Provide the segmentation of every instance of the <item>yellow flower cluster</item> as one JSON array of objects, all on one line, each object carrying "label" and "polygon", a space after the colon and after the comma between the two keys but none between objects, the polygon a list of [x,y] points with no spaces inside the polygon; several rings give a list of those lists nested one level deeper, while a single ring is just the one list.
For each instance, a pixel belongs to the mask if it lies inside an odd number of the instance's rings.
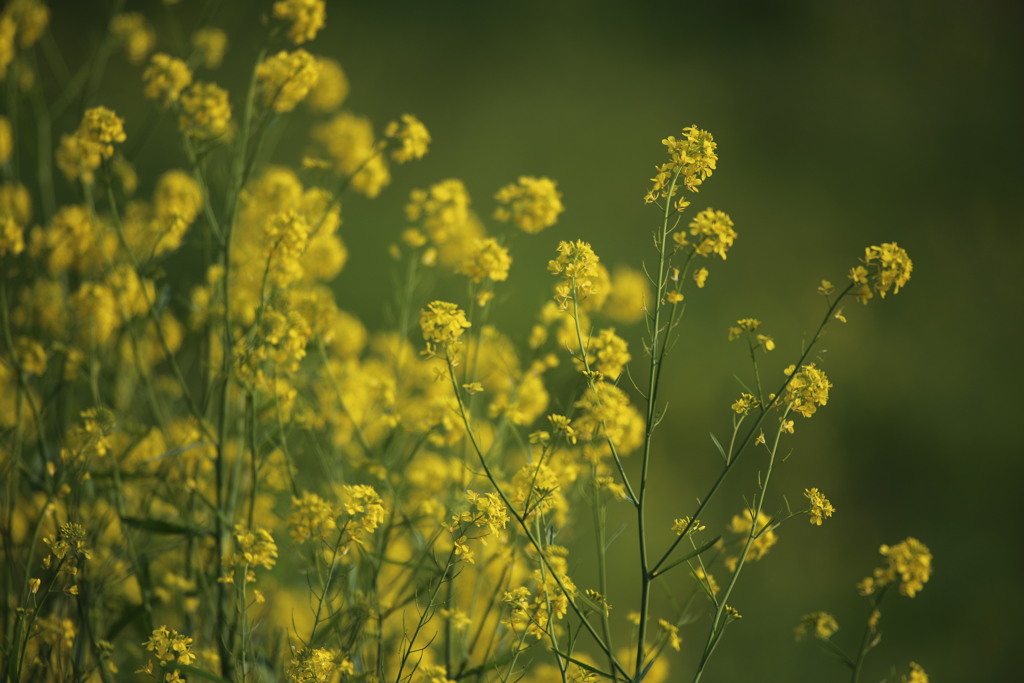
[{"label": "yellow flower cluster", "polygon": [[810,515],[810,524],[820,526],[825,518],[831,517],[835,513],[835,508],[825,496],[816,488],[805,489],[804,495],[809,499],[811,506],[809,513]]},{"label": "yellow flower cluster", "polygon": [[165,626],[161,626],[154,630],[148,640],[142,643],[145,649],[153,653],[161,663],[175,661],[183,665],[190,665],[197,659],[191,647],[192,638],[183,635],[176,631]]},{"label": "yellow flower cluster", "polygon": [[856,293],[857,298],[865,305],[877,292],[883,299],[891,289],[894,295],[909,281],[912,271],[912,262],[907,252],[895,243],[884,243],[879,246],[870,246],[865,249],[865,255],[861,262],[865,265],[859,265],[851,269],[849,275],[854,284],[860,285]]},{"label": "yellow flower cluster", "polygon": [[354,674],[355,670],[351,661],[337,652],[319,648],[304,647],[294,653],[287,671],[288,679],[293,683],[318,683],[337,680],[337,676]]},{"label": "yellow flower cluster", "polygon": [[264,237],[269,247],[268,279],[277,286],[283,288],[300,279],[303,273],[302,257],[307,247],[311,228],[303,215],[292,209],[272,216],[265,226]]},{"label": "yellow flower cluster", "polygon": [[227,91],[214,83],[198,82],[192,85],[180,95],[180,109],[179,126],[185,134],[198,140],[211,140],[227,133],[231,122],[231,112]]},{"label": "yellow flower cluster", "polygon": [[787,404],[791,405],[791,409],[807,418],[811,417],[816,412],[818,405],[823,406],[827,404],[830,389],[832,385],[823,371],[815,367],[814,362],[801,367],[794,376],[795,366],[790,365],[786,370],[785,374],[792,377],[787,386],[785,400]]},{"label": "yellow flower cluster", "polygon": [[511,259],[508,249],[504,247],[494,238],[474,239],[472,253],[457,266],[456,271],[469,277],[474,282],[479,283],[485,279],[493,282],[507,280]]},{"label": "yellow flower cluster", "polygon": [[217,68],[222,62],[228,46],[228,36],[223,30],[213,27],[204,27],[199,29],[192,35],[191,42],[201,64],[208,69]]},{"label": "yellow flower cluster", "polygon": [[[670,156],[670,161],[656,167],[657,175],[652,179],[653,185],[645,197],[645,203],[651,203],[676,193],[680,185],[693,192],[697,191],[704,180],[711,176],[716,167],[718,157],[716,153],[717,145],[709,132],[699,129],[695,125],[684,128],[682,132],[683,138],[678,140],[673,135],[661,141]],[[675,189],[671,188],[675,181]]]},{"label": "yellow flower cluster", "polygon": [[921,666],[915,662],[910,662],[910,672],[901,678],[901,683],[929,683],[929,677]]},{"label": "yellow flower cluster", "polygon": [[802,641],[810,634],[815,638],[821,640],[828,640],[839,628],[838,623],[834,616],[827,612],[820,611],[803,615],[800,623],[794,630],[795,640]]},{"label": "yellow flower cluster", "polygon": [[423,230],[416,230],[406,235],[406,241],[412,246],[425,246],[428,242],[433,246],[424,253],[424,262],[429,265],[436,261],[445,266],[457,267],[472,257],[476,241],[485,237],[483,226],[470,207],[470,198],[463,182],[457,179],[448,179],[435,184],[426,190],[416,189],[410,193],[410,200],[406,206],[406,215],[409,221],[418,222]]},{"label": "yellow flower cluster", "polygon": [[192,81],[192,73],[184,61],[164,53],[157,53],[152,56],[149,65],[143,73],[144,95],[150,99],[159,99],[165,107],[178,100],[181,93]]},{"label": "yellow flower cluster", "polygon": [[400,121],[391,121],[385,129],[385,135],[395,146],[391,153],[392,159],[401,164],[424,157],[428,150],[431,139],[429,132],[421,121],[411,114],[403,114]]},{"label": "yellow flower cluster", "polygon": [[644,422],[642,416],[630,402],[625,392],[616,385],[606,382],[597,382],[587,388],[580,400],[576,403],[579,413],[573,423],[578,438],[585,442],[594,442],[585,447],[585,454],[592,460],[611,454],[605,439],[611,441],[620,455],[629,454],[641,446],[643,441]]},{"label": "yellow flower cluster", "polygon": [[349,92],[349,82],[340,64],[335,60],[324,57],[317,57],[316,59],[319,70],[319,77],[304,101],[305,105],[315,112],[321,113],[334,111],[345,101]]},{"label": "yellow flower cluster", "polygon": [[465,329],[469,328],[471,324],[467,319],[464,312],[454,303],[439,301],[434,301],[421,311],[420,320],[421,329],[429,350],[431,345],[438,344],[444,347],[454,345],[458,343]]},{"label": "yellow flower cluster", "polygon": [[327,540],[328,534],[337,528],[336,520],[340,512],[332,505],[314,493],[306,491],[299,497],[292,497],[292,511],[287,520],[292,537],[299,543],[304,543],[310,540],[323,541]]},{"label": "yellow flower cluster", "polygon": [[91,558],[91,553],[86,544],[86,531],[84,525],[69,522],[60,525],[56,535],[45,537],[44,541],[50,548],[52,555],[58,559],[62,560],[70,556],[81,556],[87,559]]},{"label": "yellow flower cluster", "polygon": [[314,126],[312,134],[313,139],[320,144],[331,161],[336,172],[350,179],[352,188],[371,198],[376,197],[384,187],[391,183],[390,171],[376,144],[372,125],[368,119],[343,111],[327,122]]},{"label": "yellow flower cluster", "polygon": [[[754,510],[748,508],[742,515],[734,515],[728,527],[732,533],[748,536],[753,535],[746,559],[751,562],[761,559],[778,540],[774,528],[767,528],[773,519],[762,511],[757,512],[755,524]],[[724,562],[730,571],[735,571],[739,558],[735,557],[727,557]]]},{"label": "yellow flower cluster", "polygon": [[[721,211],[709,208],[700,212],[689,224],[689,234],[695,238],[694,247],[696,253],[705,257],[716,254],[724,260],[727,258],[727,251],[733,244],[738,234],[733,229],[733,222],[729,216]],[[672,239],[680,246],[690,244],[685,232],[675,232]],[[707,274],[706,269],[697,279],[699,287],[706,280]]]},{"label": "yellow flower cluster", "polygon": [[273,16],[278,19],[290,22],[287,34],[290,40],[297,45],[312,40],[325,24],[325,0],[277,0],[273,6]]},{"label": "yellow flower cluster", "polygon": [[384,520],[386,512],[382,499],[373,487],[366,485],[342,485],[341,490],[341,499],[342,507],[349,517],[346,527],[351,538],[360,544],[364,536],[373,533]]},{"label": "yellow flower cluster", "polygon": [[57,165],[69,180],[81,180],[86,183],[92,183],[94,171],[99,168],[102,161],[110,158],[114,152],[113,144],[124,142],[126,138],[123,120],[112,111],[101,106],[86,111],[80,124],[75,133],[63,137],[56,154]]},{"label": "yellow flower cluster", "polygon": [[887,559],[887,565],[874,570],[873,575],[862,580],[857,586],[861,595],[871,595],[881,588],[899,581],[899,592],[908,597],[914,597],[929,580],[932,570],[932,555],[928,548],[916,538],[910,537],[893,546],[882,545],[878,551]]},{"label": "yellow flower cluster", "polygon": [[[271,534],[267,529],[260,527],[251,528],[236,523],[233,534],[235,545],[235,552],[225,556],[224,563],[226,568],[244,567],[247,572],[244,580],[248,583],[256,580],[252,569],[259,566],[270,569],[276,564],[278,553],[278,548]],[[224,580],[230,583],[232,578],[228,577]]]},{"label": "yellow flower cluster", "polygon": [[266,59],[256,67],[256,86],[263,105],[279,113],[291,111],[304,99],[319,79],[320,67],[316,59],[307,51],[300,49],[293,52],[282,51]]},{"label": "yellow flower cluster", "polygon": [[[12,56],[15,42],[22,49],[30,47],[38,41],[45,31],[48,25],[50,17],[50,9],[40,0],[11,0],[6,5],[0,15],[0,24],[6,24],[10,27],[6,29],[0,29],[0,33],[10,31],[9,39],[0,39],[0,43],[10,42],[6,49],[0,47],[0,55],[9,51]],[[0,72],[4,71],[10,59],[5,60],[0,56]],[[1,73],[0,80],[4,80]]]},{"label": "yellow flower cluster", "polygon": [[520,176],[516,183],[506,185],[496,193],[495,198],[501,205],[494,213],[495,219],[506,222],[511,220],[518,228],[528,233],[536,233],[555,224],[564,207],[555,182],[545,177]]},{"label": "yellow flower cluster", "polygon": [[557,257],[548,263],[548,271],[563,278],[563,282],[556,287],[555,299],[563,310],[568,309],[570,302],[584,300],[594,292],[598,271],[599,259],[589,244],[580,240],[572,242],[561,241],[557,248]]},{"label": "yellow flower cluster", "polygon": [[110,31],[117,41],[122,44],[130,63],[135,64],[141,63],[152,50],[156,42],[156,35],[142,14],[135,12],[116,14],[110,21]]},{"label": "yellow flower cluster", "polygon": [[[588,359],[593,355],[590,361],[592,367],[601,376],[611,381],[615,381],[620,376],[632,357],[629,353],[627,342],[616,334],[614,328],[605,328],[590,340],[588,348]],[[582,362],[577,364],[582,367]]]}]

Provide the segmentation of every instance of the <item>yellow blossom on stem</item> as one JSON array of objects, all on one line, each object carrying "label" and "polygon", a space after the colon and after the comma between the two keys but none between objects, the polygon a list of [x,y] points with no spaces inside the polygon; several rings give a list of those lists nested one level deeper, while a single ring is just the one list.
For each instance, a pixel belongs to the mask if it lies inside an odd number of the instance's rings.
[{"label": "yellow blossom on stem", "polygon": [[204,27],[199,29],[192,35],[191,43],[203,66],[208,69],[217,68],[221,64],[228,45],[228,36],[223,30],[213,27]]},{"label": "yellow blossom on stem", "polygon": [[228,99],[228,93],[221,87],[213,83],[197,82],[185,90],[180,97],[181,114],[179,118],[179,126],[186,135],[199,140],[210,140],[223,135],[228,131],[231,120],[231,111]]},{"label": "yellow blossom on stem", "polygon": [[287,34],[290,40],[297,45],[312,40],[325,24],[325,0],[279,0],[273,4],[273,17],[290,23]]},{"label": "yellow blossom on stem", "polygon": [[815,487],[810,489],[805,489],[804,495],[809,499],[811,506],[809,512],[811,525],[820,526],[825,518],[831,517],[834,513],[835,509],[828,499]]},{"label": "yellow blossom on stem", "polygon": [[878,551],[887,559],[887,566],[874,569],[873,575],[862,580],[857,586],[862,595],[871,595],[879,589],[899,581],[899,592],[908,597],[914,597],[929,580],[932,570],[932,555],[928,548],[916,538],[909,537],[895,546],[882,545]]},{"label": "yellow blossom on stem", "polygon": [[111,34],[124,46],[129,62],[136,64],[140,64],[152,50],[156,42],[156,35],[142,14],[135,12],[117,14],[111,19],[110,26]]},{"label": "yellow blossom on stem", "polygon": [[256,67],[256,86],[263,105],[279,113],[291,111],[304,99],[319,78],[320,66],[312,55],[304,50],[300,49],[293,52],[282,51],[277,54],[267,58]]},{"label": "yellow blossom on stem", "polygon": [[458,343],[465,329],[471,326],[464,313],[456,304],[442,301],[434,301],[421,311],[420,320],[421,329],[429,351],[432,345],[448,346]]},{"label": "yellow blossom on stem", "polygon": [[838,630],[839,626],[834,616],[826,612],[821,611],[804,615],[801,619],[800,623],[794,630],[795,639],[798,641],[804,640],[808,634],[820,640],[827,640]]},{"label": "yellow blossom on stem", "polygon": [[152,56],[149,65],[143,73],[144,95],[150,99],[160,99],[165,107],[178,100],[182,90],[192,82],[192,74],[185,62],[164,53],[157,53]]},{"label": "yellow blossom on stem", "polygon": [[555,182],[545,177],[520,176],[516,183],[507,185],[498,191],[494,198],[502,205],[494,213],[496,220],[506,222],[511,220],[518,228],[528,233],[536,233],[554,224],[564,208]]},{"label": "yellow blossom on stem", "polygon": [[456,267],[457,272],[466,275],[473,281],[478,283],[486,279],[492,281],[503,281],[507,279],[511,261],[508,249],[504,247],[494,238],[474,240],[472,254]]},{"label": "yellow blossom on stem", "polygon": [[669,196],[672,179],[678,172],[679,176],[674,194],[681,186],[692,192],[697,192],[701,183],[711,176],[716,167],[718,157],[716,153],[717,145],[710,133],[693,125],[683,129],[681,139],[670,136],[662,140],[671,160],[656,167],[657,175],[652,179],[653,185],[645,197],[645,203],[651,203]]},{"label": "yellow blossom on stem", "polygon": [[413,160],[419,159],[426,155],[431,141],[431,136],[422,122],[412,114],[402,114],[400,121],[392,121],[385,128],[384,134],[395,146],[391,153],[392,158],[400,164]]},{"label": "yellow blossom on stem", "polygon": [[69,180],[81,179],[85,183],[92,183],[93,172],[98,169],[102,161],[110,158],[114,152],[113,144],[124,142],[126,138],[123,120],[106,107],[98,106],[86,111],[78,128],[73,135],[63,137],[56,154],[57,165]]},{"label": "yellow blossom on stem", "polygon": [[[809,418],[816,412],[818,405],[823,406],[827,404],[831,384],[822,370],[816,368],[814,362],[803,366],[790,381],[787,387],[785,401],[791,405],[793,411]],[[786,375],[792,375],[794,371],[794,365],[786,369]]]}]

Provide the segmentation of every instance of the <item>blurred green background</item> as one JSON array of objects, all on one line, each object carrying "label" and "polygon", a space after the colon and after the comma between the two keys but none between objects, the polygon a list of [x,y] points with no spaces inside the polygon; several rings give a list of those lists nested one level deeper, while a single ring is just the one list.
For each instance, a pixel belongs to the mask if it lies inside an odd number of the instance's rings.
[{"label": "blurred green background", "polygon": [[[872,654],[863,680],[876,681],[914,659],[938,681],[1012,680],[1020,631],[1022,534],[1015,530],[1021,477],[1020,384],[1022,216],[1024,10],[1018,2],[944,0],[833,2],[800,1],[635,3],[531,0],[524,2],[328,2],[328,27],[307,49],[340,59],[353,85],[347,107],[382,124],[406,111],[419,115],[433,133],[433,149],[424,161],[394,170],[395,181],[377,201],[347,200],[342,231],[352,259],[337,283],[341,304],[374,326],[385,324],[381,271],[389,267],[386,248],[403,226],[407,191],[450,177],[464,179],[482,216],[491,214],[493,191],[524,173],[557,179],[567,208],[559,224],[537,236],[517,236],[514,267],[495,314],[504,331],[522,331],[551,288],[544,266],[559,239],[587,239],[608,265],[649,259],[657,212],[641,203],[654,165],[663,159],[661,139],[692,123],[711,130],[719,144],[719,169],[695,202],[730,212],[740,236],[727,261],[713,263],[707,289],[689,299],[683,339],[673,357],[667,395],[673,416],[661,430],[653,478],[660,491],[649,518],[660,529],[689,512],[718,463],[707,432],[724,434],[738,387],[732,375],[750,376],[744,349],[726,342],[726,329],[737,317],[758,316],[778,342],[769,373],[793,361],[824,310],[814,288],[823,277],[840,283],[867,245],[896,240],[914,258],[914,277],[897,297],[846,307],[849,324],[830,333],[820,360],[835,385],[828,405],[812,420],[798,420],[793,454],[773,479],[771,505],[800,500],[803,487],[821,487],[839,510],[820,530],[798,520],[780,529],[780,540],[765,560],[749,566],[733,602],[746,617],[730,630],[705,681],[847,681],[847,674],[809,645],[793,643],[792,629],[803,613],[827,609],[839,618],[838,643],[855,650],[867,612],[853,585],[879,563],[878,545],[916,536],[935,554],[933,579],[914,600],[890,596],[884,608],[882,645]],[[272,3],[222,2],[211,23],[228,29],[233,40],[223,82],[238,96],[245,68],[266,38],[257,15]],[[710,516],[723,524],[754,491],[754,457],[733,475]],[[707,625],[686,628],[682,654],[673,655],[674,680],[689,680]],[[301,117],[288,124],[275,160],[296,162],[309,133]],[[74,30],[84,40],[104,29],[100,16],[75,3],[80,23],[68,26],[54,2],[56,32]],[[610,601],[623,616],[629,607],[635,568],[625,559]],[[108,88],[113,98],[137,99],[133,85]],[[158,3],[126,3],[160,21]],[[629,331],[639,358],[638,328]],[[187,0],[175,12],[195,12]],[[624,541],[614,551],[630,558]]]}]

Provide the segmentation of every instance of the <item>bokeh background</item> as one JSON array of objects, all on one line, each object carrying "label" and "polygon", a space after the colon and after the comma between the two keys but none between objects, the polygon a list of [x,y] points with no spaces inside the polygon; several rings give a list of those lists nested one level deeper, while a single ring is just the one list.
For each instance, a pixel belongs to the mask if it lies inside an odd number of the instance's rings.
[{"label": "bokeh background", "polygon": [[[395,170],[395,181],[377,201],[347,200],[342,233],[352,256],[337,285],[342,305],[375,327],[387,324],[387,246],[404,226],[403,208],[409,190],[451,177],[464,179],[482,215],[490,214],[494,190],[524,173],[557,179],[567,208],[558,225],[535,237],[518,236],[511,280],[496,302],[499,327],[523,331],[552,286],[543,266],[559,240],[585,238],[608,264],[649,260],[657,213],[641,202],[664,138],[695,122],[719,141],[720,166],[698,199],[731,214],[740,236],[727,261],[713,263],[708,287],[690,300],[667,385],[672,418],[662,428],[653,471],[658,493],[649,518],[662,528],[690,510],[718,463],[707,432],[728,429],[728,408],[749,368],[743,348],[726,342],[726,329],[737,317],[758,316],[778,343],[769,373],[791,362],[824,311],[814,288],[823,277],[839,283],[867,245],[895,240],[914,257],[914,278],[897,297],[847,307],[848,325],[829,334],[820,360],[835,385],[828,405],[812,421],[800,420],[792,454],[773,480],[774,506],[814,485],[826,492],[839,511],[822,529],[791,522],[765,561],[750,566],[733,602],[746,617],[730,630],[705,681],[843,681],[848,675],[809,645],[793,643],[792,629],[804,613],[824,609],[839,617],[838,643],[855,650],[867,612],[853,585],[878,563],[877,546],[915,535],[935,556],[933,581],[915,599],[887,598],[880,647],[873,653],[863,680],[876,681],[914,659],[938,681],[1014,680],[1022,603],[1021,442],[1022,237],[1024,10],[1019,3],[990,0],[690,2],[545,1],[329,3],[327,29],[307,49],[340,59],[353,85],[346,107],[382,123],[408,110],[424,120],[435,140],[426,160]],[[259,21],[271,2],[219,2],[210,22],[228,29],[233,41],[223,81],[237,95],[266,31]],[[103,32],[104,2],[54,3],[56,32],[84,45]],[[711,515],[723,524],[754,491],[755,457],[733,475]],[[295,163],[309,134],[300,116],[281,131],[273,160]],[[679,680],[689,680],[706,624],[685,630],[683,652],[672,659]],[[138,100],[135,70],[111,65],[110,102]],[[610,602],[623,614],[631,608],[633,563],[625,558]],[[159,25],[164,8],[155,2],[127,2]],[[175,12],[197,17],[199,3],[184,0]],[[626,330],[638,358],[640,328]],[[624,540],[614,554],[632,557]]]}]

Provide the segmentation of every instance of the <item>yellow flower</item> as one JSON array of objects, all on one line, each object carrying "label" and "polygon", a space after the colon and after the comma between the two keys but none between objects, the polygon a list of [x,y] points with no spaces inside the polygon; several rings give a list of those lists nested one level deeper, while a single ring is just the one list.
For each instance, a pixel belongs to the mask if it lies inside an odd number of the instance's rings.
[{"label": "yellow flower", "polygon": [[319,79],[320,67],[314,57],[303,49],[292,52],[281,51],[276,55],[269,57],[256,67],[256,82],[257,90],[264,106],[273,108],[278,113],[292,111],[306,96]]},{"label": "yellow flower", "polygon": [[474,240],[472,254],[457,267],[457,272],[466,275],[475,282],[479,283],[485,279],[492,281],[506,281],[511,263],[511,259],[508,249],[500,245],[496,239],[492,238]]},{"label": "yellow flower", "polygon": [[187,666],[193,663],[196,657],[191,648],[192,638],[183,635],[172,629],[169,629],[165,626],[161,626],[153,631],[149,639],[142,644],[147,650],[153,652],[160,662],[169,662],[175,660],[179,663]]},{"label": "yellow flower", "polygon": [[921,666],[914,662],[910,662],[910,673],[901,679],[902,683],[929,683],[929,677]]},{"label": "yellow flower", "polygon": [[6,116],[0,116],[0,164],[6,163],[11,157],[14,149],[13,144],[12,131],[10,121]]},{"label": "yellow flower", "polygon": [[805,489],[804,495],[808,498],[811,504],[810,512],[810,524],[820,526],[825,518],[831,517],[835,511],[835,509],[828,499],[815,487],[810,489]]},{"label": "yellow flower", "polygon": [[[761,559],[778,540],[774,530],[766,528],[771,521],[770,517],[762,511],[757,513],[755,525],[753,510],[747,508],[743,515],[734,515],[729,525],[729,529],[732,533],[749,535],[753,532],[755,536],[751,542],[747,560],[754,561]],[[728,558],[725,563],[729,564],[729,559],[733,560],[733,566],[737,558]]]},{"label": "yellow flower", "polygon": [[290,22],[287,36],[297,45],[313,39],[325,23],[325,0],[279,0],[273,4],[273,17]]},{"label": "yellow flower", "polygon": [[227,133],[231,119],[231,111],[228,99],[228,93],[223,89],[214,83],[196,82],[180,95],[181,114],[179,118],[179,126],[184,133],[199,140],[209,140]]},{"label": "yellow flower", "polygon": [[85,183],[92,183],[93,172],[98,169],[102,161],[111,157],[114,152],[113,144],[125,142],[124,121],[112,111],[101,106],[86,111],[78,128],[73,135],[63,137],[56,154],[57,165],[69,180],[81,179]]},{"label": "yellow flower", "polygon": [[[832,385],[823,371],[816,368],[814,363],[803,366],[790,381],[786,390],[786,402],[791,404],[793,411],[809,418],[816,412],[818,405],[823,406],[827,404],[830,389]],[[790,366],[785,374],[792,374],[794,368]]]},{"label": "yellow flower", "polygon": [[496,220],[506,222],[510,220],[520,229],[528,233],[537,233],[547,227],[554,225],[564,208],[555,182],[545,177],[520,176],[516,183],[505,186],[496,193],[495,198],[501,205],[494,213]]},{"label": "yellow flower", "polygon": [[668,639],[670,647],[676,651],[680,651],[681,642],[681,638],[678,633],[678,627],[663,619],[659,619],[658,622],[659,626]]},{"label": "yellow flower", "polygon": [[560,242],[557,249],[558,257],[548,262],[548,271],[563,278],[563,282],[556,290],[555,298],[563,310],[569,307],[569,301],[583,299],[590,295],[594,288],[594,282],[598,275],[597,267],[599,260],[589,243],[578,240],[574,242]]},{"label": "yellow flower", "polygon": [[427,152],[432,138],[425,126],[415,116],[404,113],[401,117],[401,122],[393,121],[388,124],[385,130],[385,136],[393,141],[396,146],[391,153],[392,158],[399,163],[403,163],[422,158]]},{"label": "yellow flower", "polygon": [[157,53],[151,57],[150,64],[143,74],[143,80],[145,84],[144,95],[150,99],[160,99],[165,107],[178,99],[182,90],[192,82],[192,74],[185,62],[164,53]]},{"label": "yellow flower", "polygon": [[801,641],[809,634],[820,640],[827,640],[839,629],[838,624],[834,616],[826,612],[821,611],[804,615],[801,619],[800,623],[794,630],[794,634],[797,641]]},{"label": "yellow flower", "polygon": [[866,248],[863,260],[869,275],[861,275],[861,281],[869,280],[872,287],[883,299],[890,290],[895,294],[909,281],[912,271],[912,262],[907,252],[895,243],[884,243],[879,246],[873,246]]},{"label": "yellow flower", "polygon": [[[695,252],[706,257],[713,253],[719,255],[724,261],[727,257],[727,251],[733,244],[738,234],[733,229],[733,222],[729,216],[721,211],[708,208],[698,214],[689,224],[690,234],[696,238]],[[673,235],[673,239],[680,245],[686,244],[687,240],[684,232],[678,232]]]},{"label": "yellow flower", "polygon": [[329,533],[337,528],[336,520],[339,515],[338,510],[314,493],[306,491],[302,494],[301,498],[292,497],[292,511],[287,521],[292,536],[298,543],[303,543],[311,539],[319,541],[325,541]]},{"label": "yellow flower", "polygon": [[10,20],[14,28],[11,33],[16,33],[18,45],[22,48],[28,48],[35,44],[46,30],[50,17],[50,9],[40,0],[10,0],[3,11],[3,17]]},{"label": "yellow flower", "polygon": [[465,329],[471,326],[464,313],[456,304],[442,301],[434,301],[421,311],[420,324],[424,338],[430,350],[432,344],[450,345],[458,343]]},{"label": "yellow flower", "polygon": [[317,57],[316,59],[320,72],[318,80],[312,88],[304,101],[305,105],[315,112],[323,113],[333,111],[340,107],[347,97],[349,92],[349,82],[340,64],[335,60],[324,57]]},{"label": "yellow flower", "polygon": [[342,112],[327,122],[314,127],[312,133],[313,139],[322,145],[327,156],[334,164],[335,172],[350,177],[353,189],[371,198],[376,197],[390,181],[390,174],[386,161],[378,152],[372,125],[366,118],[357,116],[347,112]]},{"label": "yellow flower", "polygon": [[716,153],[717,146],[709,132],[699,129],[695,125],[682,129],[683,138],[679,140],[672,136],[661,141],[666,147],[670,158],[669,162],[656,167],[657,175],[652,179],[653,185],[645,197],[645,202],[650,203],[669,196],[672,179],[678,172],[678,179],[676,187],[672,194],[676,193],[681,186],[692,192],[697,192],[701,183],[711,176],[716,167],[718,157]]},{"label": "yellow flower", "polygon": [[875,569],[872,576],[865,579],[858,585],[862,595],[870,595],[878,589],[900,580],[899,592],[908,597],[914,597],[930,579],[932,568],[932,556],[928,548],[915,538],[910,537],[893,546],[882,545],[879,551],[887,560],[887,566]]},{"label": "yellow flower", "polygon": [[204,67],[208,69],[213,69],[220,66],[228,45],[228,37],[223,30],[213,27],[205,27],[197,30],[191,38],[192,45]]},{"label": "yellow flower", "polygon": [[117,14],[111,19],[110,28],[111,34],[124,46],[129,62],[133,64],[141,63],[152,50],[156,42],[156,34],[147,22],[142,14],[135,12]]}]

